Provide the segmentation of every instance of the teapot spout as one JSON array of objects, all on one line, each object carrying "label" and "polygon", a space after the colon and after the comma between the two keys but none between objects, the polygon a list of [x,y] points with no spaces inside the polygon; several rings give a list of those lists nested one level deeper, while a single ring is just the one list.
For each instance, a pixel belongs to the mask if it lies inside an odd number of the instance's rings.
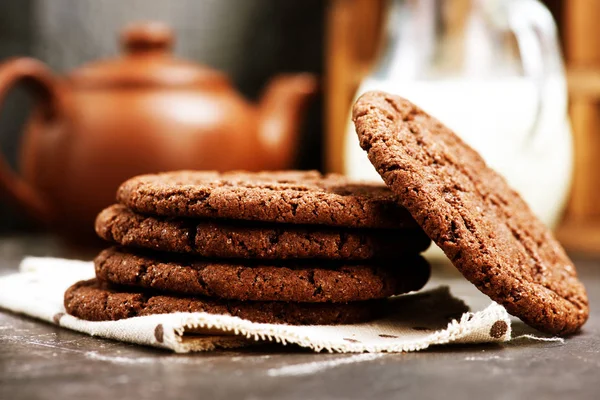
[{"label": "teapot spout", "polygon": [[318,84],[315,76],[307,73],[277,76],[267,86],[260,103],[260,122],[258,134],[266,162],[264,169],[288,169],[292,167],[298,145],[298,137],[300,133],[301,124],[310,100],[317,91]]}]

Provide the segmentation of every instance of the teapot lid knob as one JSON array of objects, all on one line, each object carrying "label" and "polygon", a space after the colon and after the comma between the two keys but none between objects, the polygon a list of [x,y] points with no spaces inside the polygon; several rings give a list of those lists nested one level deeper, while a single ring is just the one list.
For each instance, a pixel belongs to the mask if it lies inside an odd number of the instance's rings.
[{"label": "teapot lid knob", "polygon": [[71,73],[68,78],[71,83],[81,88],[114,87],[144,87],[175,86],[187,88],[214,87],[217,83],[228,84],[226,77],[222,74],[207,67],[173,57],[170,50],[173,46],[175,35],[169,26],[162,22],[148,21],[131,24],[120,32],[120,43],[125,56],[94,62],[79,68]]},{"label": "teapot lid knob", "polygon": [[122,47],[129,53],[140,53],[157,51],[162,52],[171,49],[173,42],[173,32],[169,26],[164,23],[155,21],[139,22],[128,25],[121,33],[121,39]]}]

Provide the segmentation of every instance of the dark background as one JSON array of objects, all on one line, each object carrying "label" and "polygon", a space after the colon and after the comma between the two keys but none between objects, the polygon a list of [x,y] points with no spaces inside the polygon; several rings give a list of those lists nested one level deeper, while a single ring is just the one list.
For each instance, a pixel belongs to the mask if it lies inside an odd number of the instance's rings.
[{"label": "dark background", "polygon": [[[270,77],[280,72],[309,71],[321,75],[323,66],[324,11],[327,2],[322,0],[169,0],[1,0],[0,5],[0,60],[16,56],[32,56],[44,62],[58,74],[63,74],[83,64],[101,58],[119,55],[118,31],[129,22],[141,20],[158,20],[166,22],[173,27],[177,36],[174,51],[177,56],[203,63],[228,73],[240,91],[251,99],[258,98],[262,87]],[[16,88],[0,109],[0,148],[12,166],[16,166],[21,132],[32,103],[23,89]],[[298,168],[321,168],[322,102],[320,98],[313,102],[305,127],[297,164]],[[0,232],[35,229],[35,225],[18,215],[18,211],[0,199]]]}]

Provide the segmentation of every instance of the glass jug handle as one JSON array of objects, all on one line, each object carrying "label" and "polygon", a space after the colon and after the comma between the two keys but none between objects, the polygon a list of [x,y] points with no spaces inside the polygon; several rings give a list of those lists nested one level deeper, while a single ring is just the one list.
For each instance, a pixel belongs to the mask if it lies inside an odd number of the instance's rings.
[{"label": "glass jug handle", "polygon": [[[560,51],[557,44],[557,37],[555,23],[550,13],[544,5],[535,0],[511,0],[509,6],[509,23],[516,39],[522,62],[525,76],[531,78],[535,84],[537,95],[537,104],[535,110],[535,118],[526,141],[534,143],[538,137],[540,121],[545,112],[544,101],[545,96],[546,84],[552,73],[562,69],[562,65],[551,65],[559,57]],[[551,58],[552,53],[557,56],[555,60]]]}]

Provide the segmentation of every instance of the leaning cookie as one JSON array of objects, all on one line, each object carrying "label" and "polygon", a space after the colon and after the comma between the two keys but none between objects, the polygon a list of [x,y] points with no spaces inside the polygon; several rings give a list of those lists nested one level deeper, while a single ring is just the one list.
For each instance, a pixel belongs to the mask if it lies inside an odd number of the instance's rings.
[{"label": "leaning cookie", "polygon": [[507,183],[504,178],[487,166],[482,157],[444,125],[407,100],[400,97],[380,92],[369,92],[359,98],[353,108],[353,118],[361,145],[385,182],[398,197],[399,204],[407,208],[422,228],[443,251],[462,274],[488,296],[505,306],[508,311],[533,327],[552,334],[568,334],[577,331],[587,320],[589,312],[587,295],[572,262],[550,231],[533,213],[525,202]]},{"label": "leaning cookie", "polygon": [[318,259],[341,260],[397,259],[407,254],[417,254],[427,249],[431,241],[420,228],[399,230],[352,229],[290,224],[273,224],[233,221],[171,218],[148,216],[136,213],[121,205],[114,205],[99,213],[95,226],[97,234],[105,240],[129,247],[144,248],[168,252],[189,253],[206,257],[225,258],[272,259]]},{"label": "leaning cookie", "polygon": [[121,185],[117,193],[118,201],[138,213],[173,217],[204,218],[220,218],[296,224],[314,224],[343,227],[366,228],[417,228],[416,224],[408,212],[397,204],[396,196],[382,184],[356,182],[339,175],[322,175],[315,171],[245,172],[241,171],[224,173],[193,171],[180,171],[134,177]]},{"label": "leaning cookie", "polygon": [[342,303],[384,298],[421,289],[426,283],[430,274],[430,267],[422,257],[414,256],[402,260],[381,262],[368,265],[350,265],[322,262],[296,262],[292,264],[266,264],[249,262],[199,261],[186,257],[177,257],[171,254],[140,253],[118,248],[110,248],[101,252],[95,259],[96,276],[100,280],[115,284],[189,295],[200,295],[227,299],[261,301],[320,302]]},{"label": "leaning cookie", "polygon": [[126,289],[116,289],[93,279],[76,283],[65,292],[64,305],[67,313],[81,319],[92,321],[111,321],[140,316],[181,312],[202,312],[221,315],[229,315],[261,323],[300,325],[330,325],[359,323],[367,321],[375,317],[382,308],[379,301],[349,303],[345,304],[314,303],[310,304],[279,302],[245,302],[196,297],[184,297],[164,295]]}]

